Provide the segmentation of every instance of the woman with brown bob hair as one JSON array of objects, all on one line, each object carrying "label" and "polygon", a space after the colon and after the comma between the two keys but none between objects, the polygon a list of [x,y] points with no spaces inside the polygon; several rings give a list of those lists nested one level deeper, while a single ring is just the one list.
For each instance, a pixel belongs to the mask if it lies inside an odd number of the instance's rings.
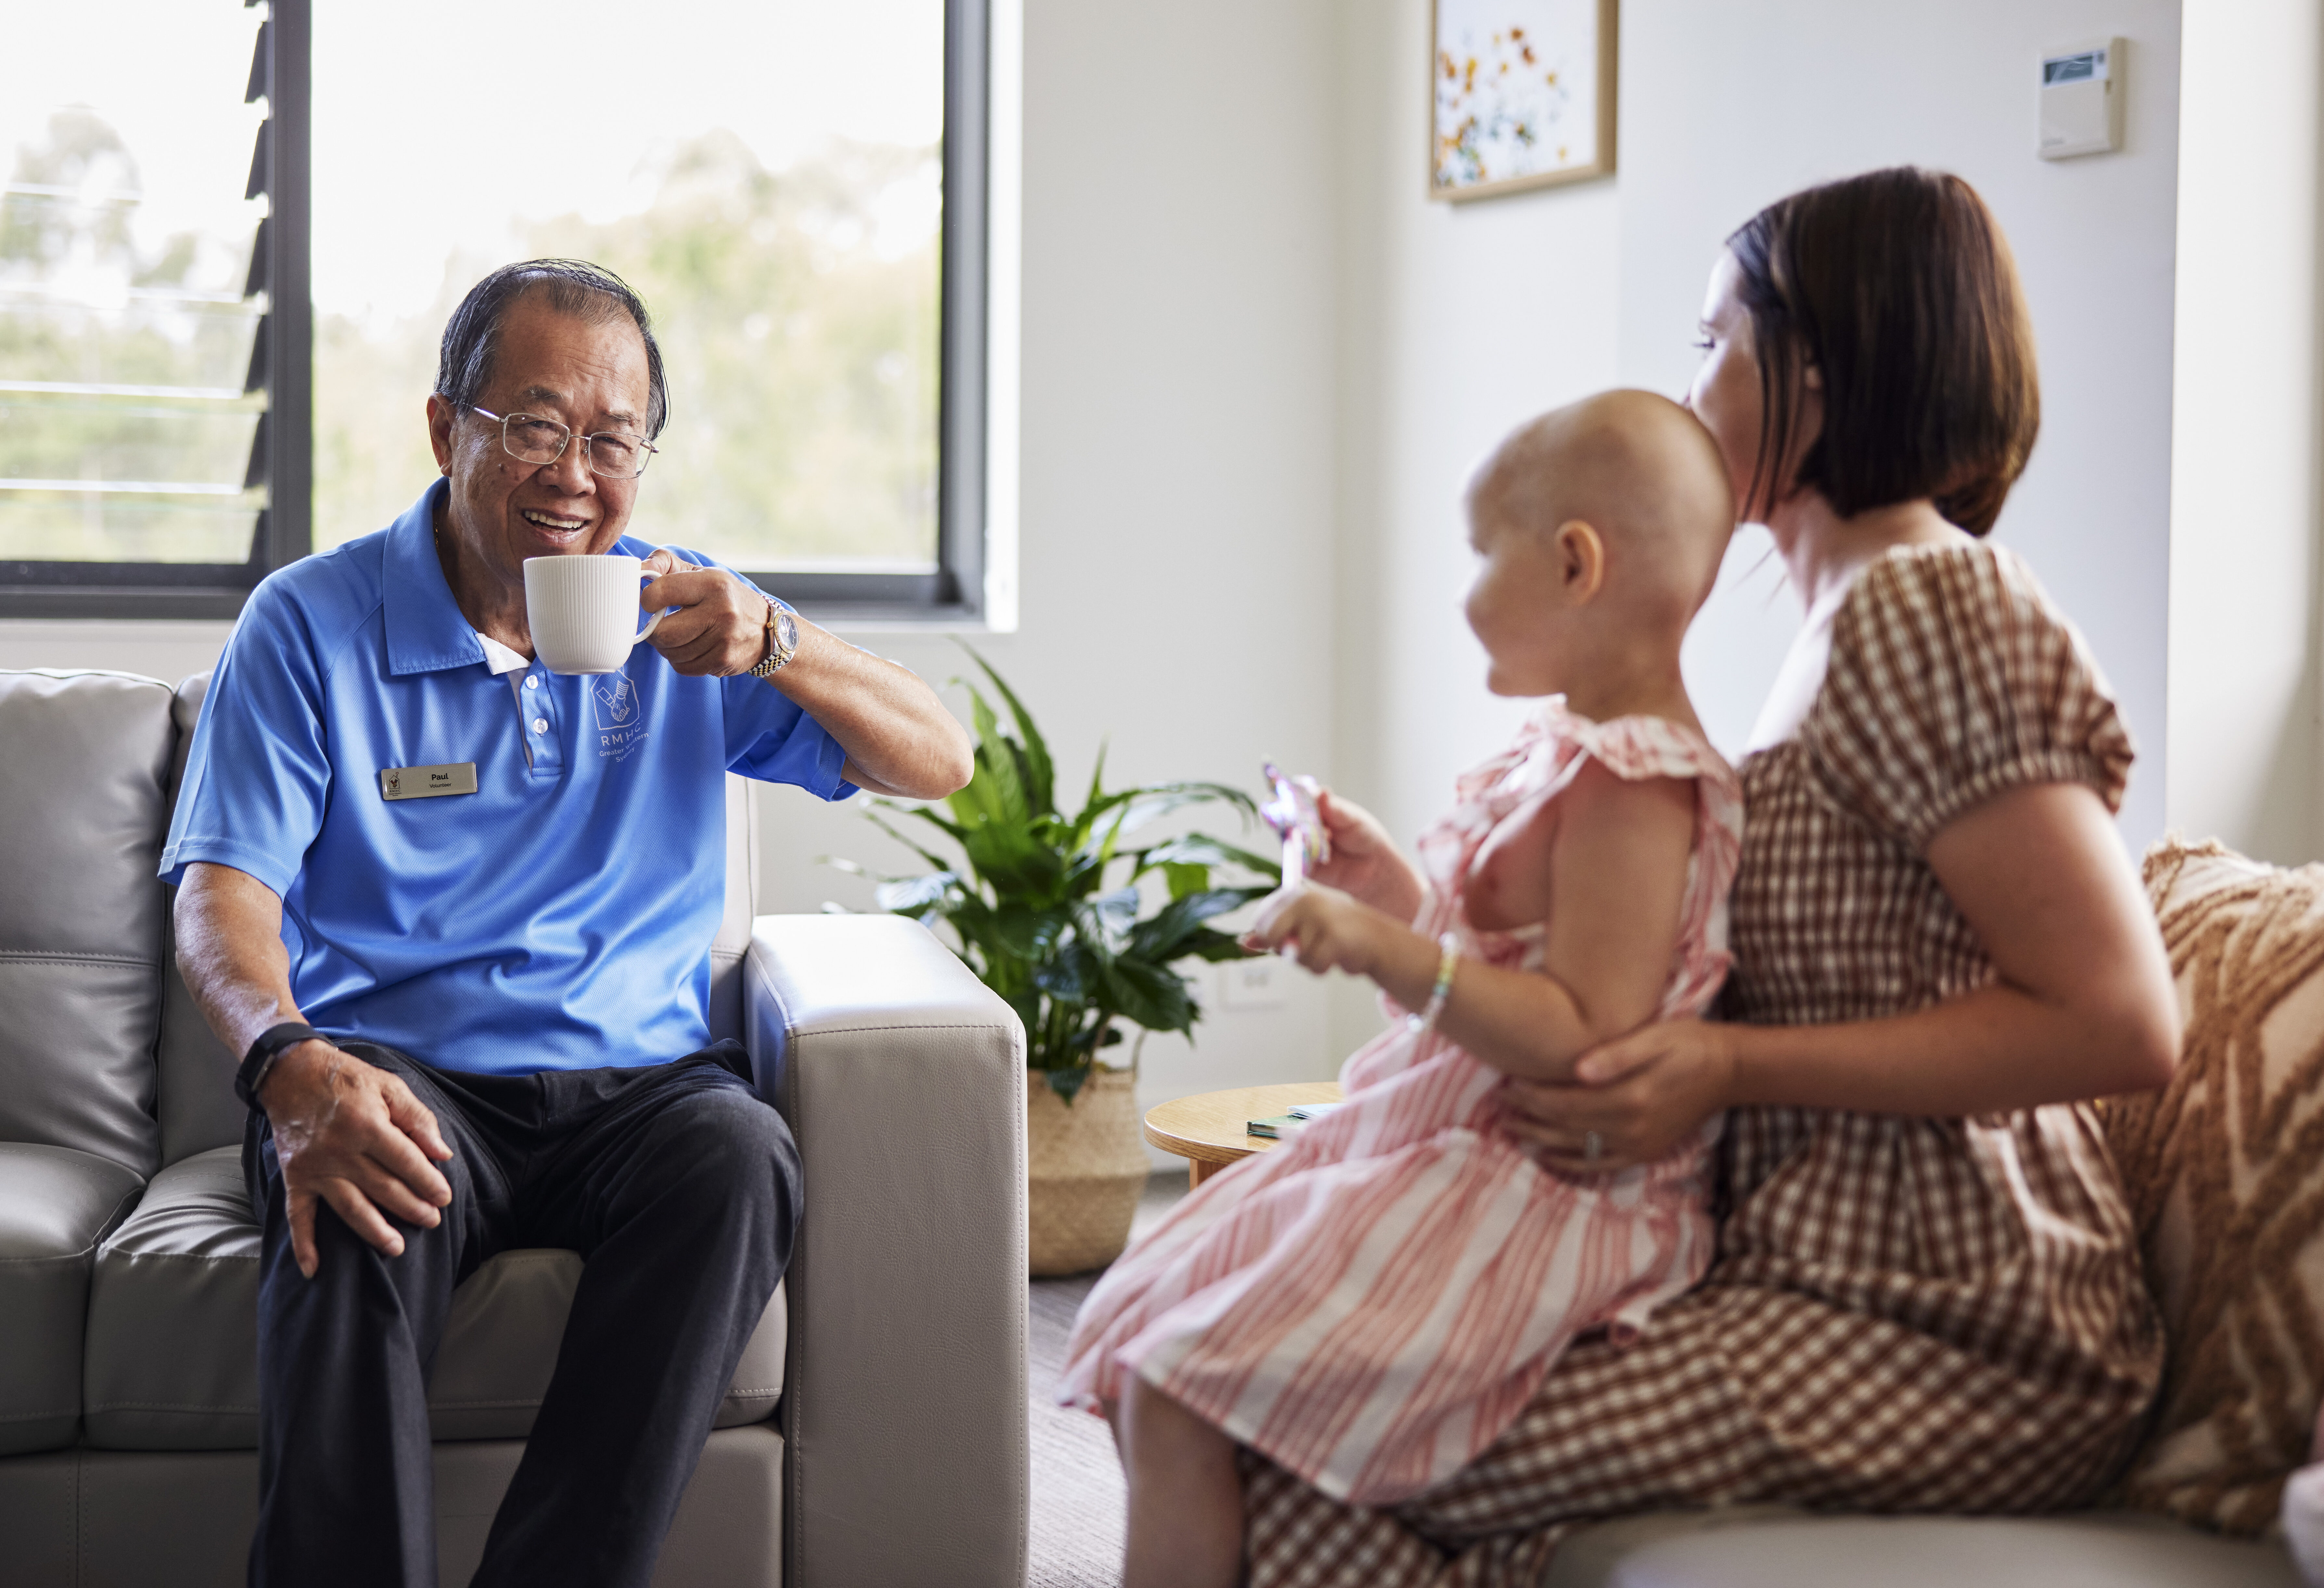
[{"label": "woman with brown bob hair", "polygon": [[1748,807],[1722,1020],[1651,1026],[1586,1056],[1572,1085],[1509,1084],[1510,1122],[1567,1172],[1601,1172],[1654,1159],[1721,1110],[1720,1241],[1711,1272],[1625,1347],[1602,1337],[1572,1346],[1508,1436],[1448,1483],[1389,1513],[1342,1507],[1255,1456],[1244,1457],[1249,1580],[1254,1588],[1347,1583],[1404,1588],[1534,1584],[1561,1537],[1586,1519],[1753,1500],[1864,1511],[2033,1512],[2089,1503],[2130,1452],[2160,1373],[2163,1345],[2125,1202],[2089,1099],[2161,1085],[2176,1063],[2179,1022],[2161,939],[2112,824],[2132,756],[2126,733],[2080,638],[2013,554],[1983,541],[2029,455],[2039,420],[2032,335],[2008,249],[1983,201],[1958,177],[1898,168],[1805,190],[1769,207],[1732,235],[1711,275],[1691,405],[1722,448],[1744,518],[1766,522],[1808,614],[1741,764]]}]

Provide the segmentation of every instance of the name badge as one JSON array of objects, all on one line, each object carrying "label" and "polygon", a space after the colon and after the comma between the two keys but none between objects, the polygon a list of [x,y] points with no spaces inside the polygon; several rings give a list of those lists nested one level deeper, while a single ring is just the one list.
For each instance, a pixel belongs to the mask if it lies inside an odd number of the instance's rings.
[{"label": "name badge", "polygon": [[389,801],[475,793],[478,788],[475,762],[386,769],[378,772],[383,799]]}]

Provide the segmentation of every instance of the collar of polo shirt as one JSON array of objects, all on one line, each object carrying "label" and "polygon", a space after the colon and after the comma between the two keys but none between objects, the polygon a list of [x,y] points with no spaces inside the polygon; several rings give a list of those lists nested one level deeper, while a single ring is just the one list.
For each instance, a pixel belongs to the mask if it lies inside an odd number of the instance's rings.
[{"label": "collar of polo shirt", "polygon": [[479,631],[471,631],[475,632],[483,649],[485,665],[494,676],[527,669],[531,665],[528,660],[512,649]]}]

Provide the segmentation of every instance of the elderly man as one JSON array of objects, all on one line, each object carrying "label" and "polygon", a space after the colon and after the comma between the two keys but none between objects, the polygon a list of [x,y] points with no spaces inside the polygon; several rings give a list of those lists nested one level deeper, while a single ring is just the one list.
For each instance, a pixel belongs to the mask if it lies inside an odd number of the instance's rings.
[{"label": "elderly man", "polygon": [[[427,422],[443,475],[390,528],[276,573],[254,593],[217,671],[193,744],[161,871],[175,882],[180,966],[214,1029],[244,1060],[235,1085],[252,1109],[244,1160],[265,1239],[259,1323],[263,1491],[250,1578],[254,1584],[434,1583],[428,1380],[455,1284],[503,1248],[569,1246],[588,1260],[532,1436],[493,1527],[476,1583],[644,1583],[737,1362],[784,1269],[799,1212],[797,1152],[783,1121],[753,1094],[738,1045],[709,1042],[707,956],[724,901],[724,773],[730,770],[839,799],[862,788],[920,799],[945,795],[970,775],[967,737],[919,679],[832,638],[708,559],[623,538],[668,404],[660,357],[642,303],[612,273],[575,262],[537,261],[493,272],[449,321]],[[643,608],[676,608],[615,675],[554,675],[533,655],[522,570],[526,559],[616,552],[644,558]]]}]

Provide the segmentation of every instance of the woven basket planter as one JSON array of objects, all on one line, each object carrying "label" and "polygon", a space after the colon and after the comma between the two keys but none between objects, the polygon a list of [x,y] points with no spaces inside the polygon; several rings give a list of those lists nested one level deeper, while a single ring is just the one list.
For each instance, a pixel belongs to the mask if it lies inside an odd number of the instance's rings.
[{"label": "woven basket planter", "polygon": [[1149,1171],[1136,1102],[1133,1071],[1095,1071],[1067,1106],[1039,1071],[1028,1075],[1028,1255],[1031,1276],[1048,1277],[1084,1272],[1109,1264],[1125,1248],[1137,1206]]}]

